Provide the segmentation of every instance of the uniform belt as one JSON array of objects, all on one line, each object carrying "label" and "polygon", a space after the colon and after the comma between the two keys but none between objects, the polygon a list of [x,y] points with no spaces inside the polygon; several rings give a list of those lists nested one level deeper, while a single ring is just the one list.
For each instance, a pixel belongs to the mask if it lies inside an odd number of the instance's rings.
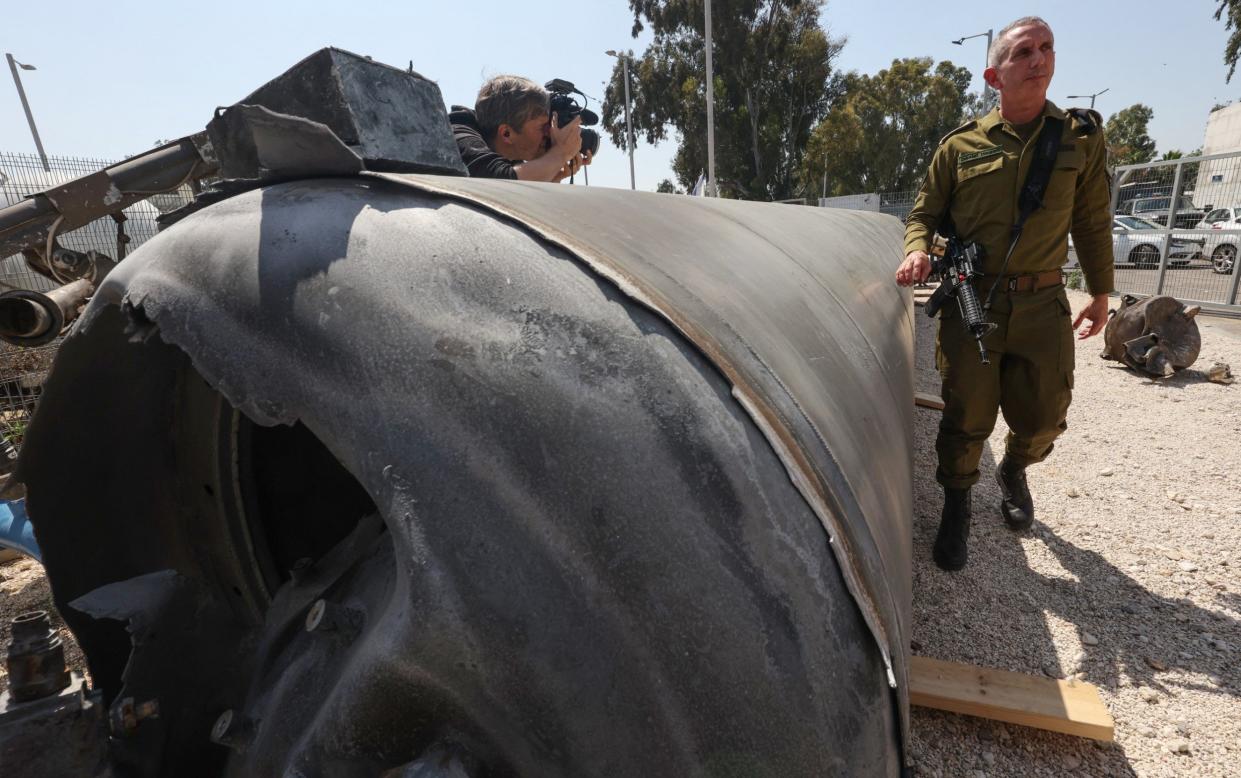
[{"label": "uniform belt", "polygon": [[1034,274],[1010,275],[1000,277],[992,275],[984,275],[980,278],[976,288],[988,292],[999,277],[1001,281],[998,289],[1013,292],[1032,292],[1051,287],[1061,285],[1063,281],[1062,271],[1057,269]]}]

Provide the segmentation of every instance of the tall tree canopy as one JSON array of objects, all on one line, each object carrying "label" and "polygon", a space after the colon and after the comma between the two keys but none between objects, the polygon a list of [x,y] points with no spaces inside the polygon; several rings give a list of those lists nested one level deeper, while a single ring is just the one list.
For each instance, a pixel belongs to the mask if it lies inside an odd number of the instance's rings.
[{"label": "tall tree canopy", "polygon": [[959,125],[967,110],[981,105],[981,99],[967,93],[971,73],[944,60],[932,69],[931,58],[895,59],[890,67],[873,76],[851,73],[843,78],[843,96],[811,134],[801,173],[805,191],[818,193],[825,173],[828,195],[913,189],[921,183],[932,154],[942,136]]},{"label": "tall tree canopy", "polygon": [[[716,177],[722,196],[770,200],[792,198],[804,149],[812,127],[825,114],[829,102],[832,65],[845,41],[829,37],[819,24],[822,0],[716,0],[713,6],[713,56]],[[654,37],[646,51],[630,65],[633,129],[652,144],[664,140],[675,130],[679,144],[672,167],[680,185],[688,190],[707,167],[704,8],[702,0],[628,0],[634,15],[633,33],[635,37],[649,24]],[[616,63],[606,93],[602,124],[615,144],[624,147],[624,88],[621,62]]]},{"label": "tall tree canopy", "polygon": [[1224,62],[1230,67],[1225,81],[1229,83],[1235,72],[1238,60],[1241,56],[1241,0],[1220,0],[1214,15],[1215,20],[1220,20],[1226,13],[1226,30],[1232,31],[1225,45]]},{"label": "tall tree canopy", "polygon": [[1154,114],[1153,109],[1138,102],[1110,116],[1105,125],[1105,130],[1110,164],[1115,166],[1145,163],[1155,158],[1156,143],[1148,134],[1148,125]]}]

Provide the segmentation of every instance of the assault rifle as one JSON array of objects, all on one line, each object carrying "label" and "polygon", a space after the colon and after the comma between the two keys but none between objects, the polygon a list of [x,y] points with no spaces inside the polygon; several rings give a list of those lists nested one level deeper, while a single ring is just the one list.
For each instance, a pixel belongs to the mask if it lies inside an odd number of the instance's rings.
[{"label": "assault rifle", "polygon": [[928,315],[934,317],[950,298],[956,299],[964,326],[977,341],[982,364],[990,365],[986,349],[982,342],[984,336],[996,328],[995,324],[986,321],[975,290],[971,282],[974,278],[982,276],[983,248],[978,244],[973,242],[966,244],[955,236],[949,236],[943,257],[932,259],[932,271],[941,277],[941,283],[924,306]]}]

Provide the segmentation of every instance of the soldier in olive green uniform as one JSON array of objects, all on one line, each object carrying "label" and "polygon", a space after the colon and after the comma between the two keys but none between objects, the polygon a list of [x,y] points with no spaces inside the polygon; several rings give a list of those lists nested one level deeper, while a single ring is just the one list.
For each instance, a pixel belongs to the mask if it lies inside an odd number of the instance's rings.
[{"label": "soldier in olive green uniform", "polygon": [[[959,569],[966,563],[970,513],[969,489],[979,479],[978,462],[1000,409],[1010,429],[1005,457],[997,473],[1003,494],[1001,513],[1013,529],[1028,527],[1034,516],[1023,469],[1048,457],[1057,436],[1065,430],[1073,379],[1074,353],[1073,331],[1086,319],[1092,323],[1080,337],[1095,335],[1106,323],[1108,294],[1113,284],[1110,202],[1105,143],[1098,113],[1079,111],[1067,114],[1045,99],[1054,66],[1053,37],[1045,22],[1029,16],[1002,30],[990,52],[987,82],[1000,91],[1000,107],[952,132],[941,141],[907,223],[905,260],[896,275],[902,286],[923,280],[929,272],[928,254],[937,225],[948,214],[963,241],[980,243],[984,250],[984,276],[974,285],[981,303],[996,286],[987,318],[997,327],[982,339],[991,363],[983,366],[975,340],[962,324],[955,302],[942,308],[936,355],[943,382],[944,411],[937,440],[937,480],[945,489],[945,505],[933,556],[943,569]],[[1041,207],[1030,215],[1006,267],[1000,275],[1018,216],[1018,198],[1035,155],[1036,141],[1047,116],[1064,120],[1059,147]],[[1070,231],[1092,301],[1074,321],[1061,279]]]}]

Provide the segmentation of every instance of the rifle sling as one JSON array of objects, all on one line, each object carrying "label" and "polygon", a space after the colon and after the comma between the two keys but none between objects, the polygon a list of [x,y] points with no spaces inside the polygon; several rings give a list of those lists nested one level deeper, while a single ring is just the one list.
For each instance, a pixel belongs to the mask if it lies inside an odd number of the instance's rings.
[{"label": "rifle sling", "polygon": [[1064,125],[1063,120],[1051,116],[1044,118],[1044,123],[1036,142],[1034,156],[1018,198],[1019,214],[1013,226],[1010,243],[996,280],[992,285],[983,308],[990,310],[998,284],[1004,277],[1008,264],[1021,236],[1024,225],[1029,216],[1044,205],[1044,196],[1052,174]]}]

